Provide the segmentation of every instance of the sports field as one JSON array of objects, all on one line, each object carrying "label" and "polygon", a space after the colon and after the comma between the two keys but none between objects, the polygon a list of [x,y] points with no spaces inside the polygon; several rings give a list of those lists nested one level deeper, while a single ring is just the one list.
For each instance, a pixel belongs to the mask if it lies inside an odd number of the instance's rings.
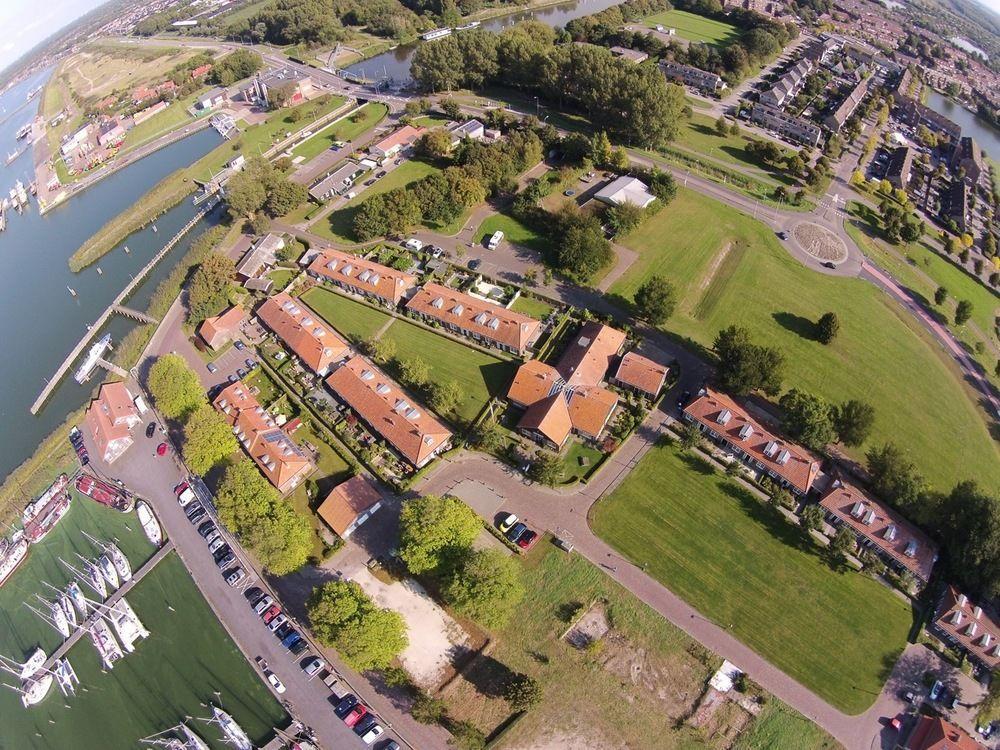
[{"label": "sports field", "polygon": [[[828,277],[808,270],[786,252],[766,226],[737,211],[682,187],[674,201],[627,237],[623,243],[640,253],[636,262],[610,289],[630,299],[643,280],[654,274],[664,275],[677,285],[680,295],[679,307],[665,327],[708,347],[720,329],[735,324],[749,328],[758,342],[776,346],[786,354],[785,388],[797,387],[837,402],[856,397],[873,403],[877,413],[871,444],[891,440],[905,448],[935,489],[947,491],[958,481],[974,476],[991,493],[1000,488],[1000,448],[992,438],[983,417],[963,385],[956,367],[940,353],[939,345],[889,298],[863,280]],[[842,325],[835,343],[825,347],[813,338],[815,321],[826,311],[836,311]],[[850,451],[853,456],[863,457],[864,447]]]},{"label": "sports field", "polygon": [[647,27],[654,28],[658,25],[675,29],[677,35],[692,42],[702,42],[715,46],[721,47],[739,39],[739,30],[733,25],[681,10],[674,9],[646,17],[643,22]]},{"label": "sports field", "polygon": [[817,546],[792,525],[729,478],[712,470],[706,463],[671,446],[657,446],[650,451],[616,491],[592,510],[592,525],[596,533],[662,583],[778,667],[841,710],[853,715],[864,711],[878,695],[896,657],[903,650],[912,621],[910,607],[886,587],[856,572],[835,572],[819,555]]}]

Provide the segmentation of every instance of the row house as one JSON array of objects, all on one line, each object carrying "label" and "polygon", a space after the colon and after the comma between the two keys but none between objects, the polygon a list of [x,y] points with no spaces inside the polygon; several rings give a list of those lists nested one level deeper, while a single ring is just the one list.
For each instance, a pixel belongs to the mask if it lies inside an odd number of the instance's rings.
[{"label": "row house", "polygon": [[342,360],[349,354],[348,345],[322,320],[298,300],[283,292],[269,298],[257,309],[256,316],[269,329],[312,371],[322,376],[330,372],[333,365]]},{"label": "row house", "polygon": [[949,585],[943,595],[930,628],[938,637],[965,654],[978,665],[991,672],[1000,666],[1000,625],[991,614],[972,602],[966,595],[961,593],[953,586]]},{"label": "row house", "polygon": [[801,59],[787,70],[771,88],[760,95],[759,101],[775,107],[781,107],[790,102],[801,90],[805,83],[807,77],[812,69],[812,62],[807,59]]},{"label": "row house", "polygon": [[726,88],[726,83],[717,74],[702,70],[696,67],[670,61],[661,63],[661,68],[666,78],[674,81],[678,81],[697,89],[710,93]]},{"label": "row house", "polygon": [[388,307],[397,307],[417,284],[417,276],[394,269],[356,255],[329,248],[319,252],[308,266],[307,273],[318,280],[332,283],[351,293],[364,296]]},{"label": "row house", "polygon": [[856,84],[851,91],[832,112],[825,117],[823,122],[834,133],[839,132],[846,122],[853,114],[867,94],[870,86],[871,78],[865,78]]},{"label": "row house", "polygon": [[788,139],[812,147],[817,147],[822,137],[822,129],[812,122],[804,118],[793,116],[776,107],[758,102],[754,107],[751,114],[751,122],[778,133]]}]

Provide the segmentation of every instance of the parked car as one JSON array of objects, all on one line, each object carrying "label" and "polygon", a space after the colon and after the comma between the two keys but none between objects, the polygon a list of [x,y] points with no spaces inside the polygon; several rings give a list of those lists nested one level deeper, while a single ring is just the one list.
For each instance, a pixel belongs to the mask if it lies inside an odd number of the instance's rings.
[{"label": "parked car", "polygon": [[377,721],[374,714],[369,711],[352,726],[356,734],[360,736],[367,732]]},{"label": "parked car", "polygon": [[355,726],[368,712],[366,707],[359,703],[355,703],[342,718],[345,724],[349,727]]},{"label": "parked car", "polygon": [[199,508],[194,511],[188,516],[189,520],[192,525],[197,524],[206,516],[206,512],[203,508]]},{"label": "parked car", "polygon": [[216,530],[215,524],[210,520],[201,524],[198,528],[198,532],[203,538],[207,538],[211,532]]},{"label": "parked car", "polygon": [[506,538],[511,542],[516,543],[519,538],[528,528],[524,523],[518,522],[505,533]]},{"label": "parked car", "polygon": [[214,555],[219,549],[226,545],[225,540],[219,534],[208,544],[208,548],[210,552]]},{"label": "parked car", "polygon": [[468,266],[470,270],[475,270],[479,268],[481,264],[481,259],[473,259],[469,261]]},{"label": "parked car", "polygon": [[234,383],[238,382],[239,379],[236,374],[230,374],[227,379],[230,384],[234,384]]},{"label": "parked car", "polygon": [[225,542],[221,539],[221,535],[217,528],[216,528],[207,534],[205,538],[206,544],[210,545],[216,541],[216,540],[220,540],[220,544]]},{"label": "parked car", "polygon": [[242,351],[245,349],[245,345],[242,340],[237,339],[234,343],[234,346],[237,350]]},{"label": "parked car", "polygon": [[276,633],[277,630],[288,621],[288,617],[283,614],[279,614],[268,623],[268,627],[272,633]]},{"label": "parked car", "polygon": [[264,595],[263,590],[255,586],[247,589],[244,593],[245,598],[249,601],[252,606],[258,602]]},{"label": "parked car", "polygon": [[297,644],[304,641],[298,631],[293,628],[289,628],[281,638],[282,644],[285,648],[291,648]]},{"label": "parked car", "polygon": [[400,745],[394,740],[389,740],[381,746],[378,750],[401,750]]},{"label": "parked car", "polygon": [[375,723],[365,732],[361,736],[362,741],[366,744],[369,745],[374,742],[386,732],[380,724]]},{"label": "parked car", "polygon": [[275,636],[281,640],[288,636],[293,629],[293,625],[290,621],[286,621],[276,630],[274,632]]},{"label": "parked car", "polygon": [[501,532],[505,533],[510,530],[513,525],[518,522],[518,516],[510,512],[500,519],[498,523],[498,528]]},{"label": "parked car", "polygon": [[415,252],[419,252],[423,248],[424,244],[421,240],[414,238],[409,238],[402,244],[406,249],[411,250]]},{"label": "parked car", "polygon": [[216,373],[218,369],[216,365],[215,364],[210,362],[206,365],[206,369],[211,373]]},{"label": "parked car", "polygon": [[826,261],[822,262],[822,266],[823,266],[830,269],[836,269],[837,265],[831,261]]},{"label": "parked car", "polygon": [[689,390],[685,390],[677,400],[677,407],[682,410],[686,404],[687,405],[690,400],[691,396],[691,392]]},{"label": "parked car", "polygon": [[230,552],[220,558],[217,558],[216,563],[220,569],[224,569],[236,562],[236,556]]},{"label": "parked car", "polygon": [[528,529],[517,539],[517,545],[522,549],[528,550],[537,541],[538,535],[535,531]]},{"label": "parked car", "polygon": [[156,428],[156,422],[150,422],[147,426],[145,432],[146,438],[151,438],[154,436]]},{"label": "parked car", "polygon": [[778,231],[777,236],[782,240],[787,240],[789,235],[786,231]]},{"label": "parked car", "polygon": [[156,454],[160,457],[165,456],[168,450],[168,446],[166,442],[161,442],[156,449]]},{"label": "parked car", "polygon": [[247,374],[246,370],[242,368],[238,368],[237,373],[238,378],[241,379],[245,378]]},{"label": "parked car", "polygon": [[274,689],[277,694],[282,694],[285,692],[286,688],[277,676],[272,671],[267,671],[265,675],[269,683]]},{"label": "parked car", "polygon": [[380,179],[386,175],[388,173],[384,170],[382,170],[377,173],[376,173],[375,177],[376,179]]},{"label": "parked car", "polygon": [[358,698],[352,694],[347,694],[341,698],[334,708],[334,712],[337,717],[342,719],[345,718],[352,708],[358,704]]},{"label": "parked car", "polygon": [[253,359],[249,358],[245,358],[245,363],[248,369],[252,369],[256,366],[256,362]]},{"label": "parked car", "polygon": [[303,667],[303,671],[309,676],[311,677],[315,675],[326,666],[324,661],[318,658],[313,658]]},{"label": "parked car", "polygon": [[930,700],[935,701],[942,697],[942,695],[944,692],[944,685],[941,681],[937,680],[933,683],[929,695]]},{"label": "parked car", "polygon": [[281,614],[281,609],[277,604],[272,604],[269,608],[264,611],[261,617],[265,624],[269,623],[276,617]]},{"label": "parked car", "polygon": [[269,609],[273,604],[273,598],[269,595],[266,594],[252,606],[256,614],[261,615]]},{"label": "parked car", "polygon": [[230,586],[235,587],[246,577],[246,574],[241,567],[236,567],[226,576],[225,580]]},{"label": "parked car", "polygon": [[298,656],[308,649],[308,645],[307,641],[296,634],[297,640],[291,645],[286,646],[293,656]]},{"label": "parked car", "polygon": [[196,501],[185,506],[185,513],[189,519],[196,511],[201,510],[205,510],[200,502]]}]

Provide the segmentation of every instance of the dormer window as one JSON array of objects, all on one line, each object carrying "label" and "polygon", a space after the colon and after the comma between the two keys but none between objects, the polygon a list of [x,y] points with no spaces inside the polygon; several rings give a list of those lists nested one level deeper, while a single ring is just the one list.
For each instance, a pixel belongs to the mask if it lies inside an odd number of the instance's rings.
[{"label": "dormer window", "polygon": [[731,421],[732,417],[732,412],[728,409],[724,409],[718,414],[716,421],[721,425],[725,426]]},{"label": "dormer window", "polygon": [[442,297],[438,297],[433,300],[431,304],[434,308],[438,309],[442,309],[444,301]]}]

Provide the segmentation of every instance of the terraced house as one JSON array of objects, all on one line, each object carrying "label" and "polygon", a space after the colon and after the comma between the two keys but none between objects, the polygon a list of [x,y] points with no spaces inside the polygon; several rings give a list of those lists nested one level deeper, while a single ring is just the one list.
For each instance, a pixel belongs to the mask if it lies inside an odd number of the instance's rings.
[{"label": "terraced house", "polygon": [[416,292],[406,304],[406,309],[427,321],[440,323],[445,328],[473,339],[481,344],[523,356],[538,338],[541,332],[540,321],[471,295],[437,284],[429,283]]},{"label": "terraced house", "polygon": [[691,403],[684,407],[684,420],[696,425],[714,443],[725,449],[761,476],[768,477],[797,496],[806,496],[819,474],[820,462],[804,448],[784,440],[766,429],[732,399],[724,394],[704,388]]},{"label": "terraced house", "polygon": [[354,255],[333,249],[327,249],[320,252],[312,261],[307,269],[307,273],[318,280],[330,282],[352,293],[364,296],[388,307],[397,307],[405,297],[417,285],[417,277],[412,275]]},{"label": "terraced house", "polygon": [[322,376],[330,372],[333,365],[346,357],[349,352],[348,345],[312,311],[286,293],[279,293],[266,300],[257,310],[257,317],[312,371]]},{"label": "terraced house", "polygon": [[992,671],[1000,667],[1000,623],[980,606],[973,603],[966,595],[961,593],[953,586],[949,585],[943,595],[930,629],[939,637],[952,646],[967,655],[970,660],[987,670]]},{"label": "terraced house", "polygon": [[276,423],[274,419],[260,404],[243,381],[238,381],[225,387],[213,400],[213,405],[225,418],[245,451],[268,480],[283,494],[290,492],[315,468],[313,462],[291,438]]}]

